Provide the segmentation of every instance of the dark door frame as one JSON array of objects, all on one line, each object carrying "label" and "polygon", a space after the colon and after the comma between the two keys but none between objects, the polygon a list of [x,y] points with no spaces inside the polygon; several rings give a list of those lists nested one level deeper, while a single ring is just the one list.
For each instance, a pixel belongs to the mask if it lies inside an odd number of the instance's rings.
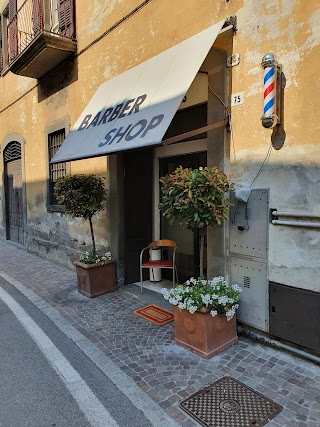
[{"label": "dark door frame", "polygon": [[[5,183],[5,163],[3,154],[5,149],[10,143],[15,142],[19,142],[21,149],[21,163],[22,185],[22,221],[23,235],[21,244],[25,246],[27,241],[27,220],[26,197],[26,192],[25,169],[25,155],[24,150],[25,144],[25,140],[21,134],[17,132],[11,132],[4,139],[1,145],[2,159],[2,180],[3,184]],[[7,220],[6,215],[7,209],[6,202],[5,185],[2,186],[2,213],[3,211],[2,220],[2,235],[3,240],[8,240],[7,229]]]},{"label": "dark door frame", "polygon": [[124,244],[125,272],[124,276],[126,284],[130,283],[139,282],[140,278],[139,263],[140,251],[152,241],[152,213],[153,209],[152,200],[153,157],[153,153],[152,148],[145,148],[140,150],[129,151],[123,154],[124,179],[124,192],[123,196],[124,204],[123,208],[124,214]]}]

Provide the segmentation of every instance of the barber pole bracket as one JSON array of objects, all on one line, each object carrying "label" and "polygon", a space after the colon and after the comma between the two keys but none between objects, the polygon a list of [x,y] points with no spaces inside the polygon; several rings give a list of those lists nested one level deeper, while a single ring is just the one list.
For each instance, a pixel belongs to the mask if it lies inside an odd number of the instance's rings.
[{"label": "barber pole bracket", "polygon": [[266,54],[263,58],[261,64],[264,70],[264,97],[263,114],[261,118],[262,125],[266,128],[272,128],[276,126],[281,124],[281,118],[280,120],[281,110],[281,76],[282,70],[281,66],[275,59],[274,54]]}]

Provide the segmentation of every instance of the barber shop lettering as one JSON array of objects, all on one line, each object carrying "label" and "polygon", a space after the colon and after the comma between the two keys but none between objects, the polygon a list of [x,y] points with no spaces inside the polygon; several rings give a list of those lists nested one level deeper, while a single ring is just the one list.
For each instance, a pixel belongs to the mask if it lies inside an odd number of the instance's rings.
[{"label": "barber shop lettering", "polygon": [[[98,112],[93,118],[91,114],[86,115],[83,120],[78,129],[79,131],[106,124],[115,120],[118,118],[122,118],[139,112],[140,107],[147,97],[147,94],[142,95],[125,102]],[[151,118],[150,120],[142,119],[135,123],[132,123],[124,127],[113,128],[105,135],[104,140],[100,142],[98,146],[101,147],[106,145],[110,145],[114,142],[119,143],[124,138],[127,142],[139,136],[141,138],[145,137],[148,132],[158,126],[162,121],[165,115],[161,114]]]}]

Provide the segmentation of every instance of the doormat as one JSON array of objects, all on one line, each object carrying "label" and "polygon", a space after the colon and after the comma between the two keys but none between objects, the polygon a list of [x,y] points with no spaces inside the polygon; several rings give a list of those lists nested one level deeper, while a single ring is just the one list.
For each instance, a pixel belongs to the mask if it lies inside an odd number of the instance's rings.
[{"label": "doormat", "polygon": [[155,305],[150,305],[145,307],[144,307],[134,311],[134,313],[147,320],[159,326],[163,325],[170,322],[174,319],[173,313],[170,312],[159,307]]},{"label": "doormat", "polygon": [[282,411],[282,406],[274,402],[268,398],[237,380],[230,377],[223,377],[217,381],[203,388],[180,402],[180,407],[192,417],[200,424],[207,427],[247,427],[245,426],[259,427],[263,426]]}]

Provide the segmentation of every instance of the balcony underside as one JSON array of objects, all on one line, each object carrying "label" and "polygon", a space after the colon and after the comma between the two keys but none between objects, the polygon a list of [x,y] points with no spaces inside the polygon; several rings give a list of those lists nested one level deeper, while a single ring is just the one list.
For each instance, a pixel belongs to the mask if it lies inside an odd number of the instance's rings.
[{"label": "balcony underside", "polygon": [[47,32],[43,32],[33,40],[9,66],[7,70],[19,75],[39,79],[53,69],[77,50],[77,43],[69,39]]}]

